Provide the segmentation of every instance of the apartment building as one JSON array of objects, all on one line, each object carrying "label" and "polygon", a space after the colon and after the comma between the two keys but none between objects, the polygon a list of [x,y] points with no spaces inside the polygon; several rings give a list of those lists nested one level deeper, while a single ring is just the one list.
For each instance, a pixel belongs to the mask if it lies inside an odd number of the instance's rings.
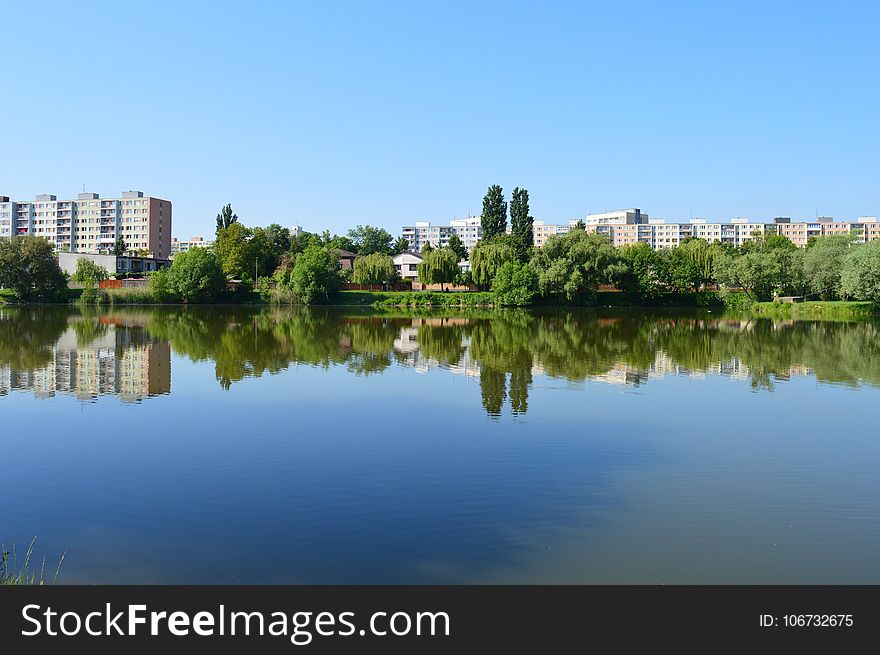
[{"label": "apartment building", "polygon": [[[800,247],[806,247],[811,238],[853,234],[857,241],[869,241],[880,238],[880,223],[876,217],[870,216],[859,217],[857,221],[836,221],[830,217],[820,217],[813,221],[803,222],[792,222],[790,218],[776,218],[771,222],[752,221],[746,218],[734,218],[724,222],[716,222],[698,218],[679,223],[669,223],[661,219],[652,219],[637,209],[629,209],[588,216],[584,221],[586,231],[605,235],[613,245],[618,247],[642,242],[657,250],[677,247],[685,238],[699,238],[707,241],[740,246],[759,235],[783,235]],[[535,245],[542,246],[551,235],[567,232],[577,224],[578,220],[570,220],[568,226],[546,224],[542,221],[534,221],[533,232]]]},{"label": "apartment building", "polygon": [[550,236],[565,234],[577,223],[577,220],[571,221],[569,225],[561,225],[547,224],[542,220],[534,220],[532,229],[533,235],[533,244],[537,247],[542,247]]},{"label": "apartment building", "polygon": [[126,191],[117,198],[101,198],[95,193],[80,193],[75,200],[58,200],[57,196],[49,194],[39,195],[32,201],[10,201],[7,196],[0,196],[0,236],[23,235],[27,234],[47,238],[58,251],[106,254],[111,252],[118,237],[122,236],[128,250],[148,250],[156,258],[169,258],[171,253],[172,202],[146,195],[139,191]]},{"label": "apartment building", "polygon": [[[642,210],[635,208],[628,209],[614,210],[596,214],[588,214],[584,221],[586,227],[606,225],[649,224],[649,215],[640,211]],[[576,218],[573,223],[577,222]]]},{"label": "apartment building", "polygon": [[170,255],[172,258],[177,254],[188,251],[194,248],[213,248],[215,241],[213,240],[208,240],[200,236],[195,236],[187,240],[178,240],[175,236],[171,240]]},{"label": "apartment building", "polygon": [[13,204],[8,196],[0,196],[0,238],[4,237],[8,237],[12,235],[12,228],[15,209]]},{"label": "apartment building", "polygon": [[448,225],[433,225],[427,221],[420,221],[411,226],[403,226],[401,235],[408,241],[410,250],[416,253],[420,252],[426,243],[430,243],[433,248],[444,247],[448,245],[449,239],[453,234],[457,235],[469,252],[482,237],[481,218],[477,216],[471,216],[464,219],[455,219]]}]

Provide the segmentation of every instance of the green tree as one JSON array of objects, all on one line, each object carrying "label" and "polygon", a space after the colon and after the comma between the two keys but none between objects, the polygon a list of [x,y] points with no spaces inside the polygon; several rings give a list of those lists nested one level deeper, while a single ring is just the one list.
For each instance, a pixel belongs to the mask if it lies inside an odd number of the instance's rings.
[{"label": "green tree", "polygon": [[362,255],[367,255],[375,253],[388,254],[392,254],[392,244],[393,238],[391,234],[384,229],[368,225],[357,225],[355,228],[348,231],[348,237],[354,245],[355,252]]},{"label": "green tree", "polygon": [[83,285],[83,290],[78,301],[83,304],[93,304],[97,302],[99,297],[97,288],[101,282],[109,278],[109,274],[106,268],[85,257],[78,258],[76,270],[71,277],[72,280]]},{"label": "green tree", "polygon": [[659,255],[662,262],[667,286],[670,290],[682,293],[698,290],[702,285],[715,281],[715,260],[721,253],[720,247],[716,244],[709,244],[706,240],[695,238],[685,238],[678,247],[661,250]]},{"label": "green tree", "polygon": [[580,219],[576,222],[576,223],[574,227],[577,229],[584,231],[586,230],[586,225],[584,221]]},{"label": "green tree", "polygon": [[621,262],[625,264],[625,271],[616,282],[617,286],[623,291],[637,294],[643,298],[654,298],[665,290],[665,284],[666,272],[662,255],[650,247],[647,243],[639,242],[621,247],[618,251]]},{"label": "green tree", "polygon": [[426,241],[424,245],[422,246],[421,253],[420,253],[423,257],[434,249],[430,242],[431,241]]},{"label": "green tree", "polygon": [[518,254],[515,248],[507,241],[497,239],[493,241],[479,241],[472,250],[470,256],[471,269],[474,283],[478,285],[485,290],[489,289],[498,271],[504,263],[518,260]]},{"label": "green tree", "polygon": [[272,245],[272,255],[274,259],[274,265],[277,266],[278,260],[284,253],[290,250],[291,246],[291,234],[290,229],[284,227],[277,223],[273,223],[265,228],[267,236]]},{"label": "green tree", "polygon": [[453,233],[450,237],[447,244],[447,248],[454,252],[460,261],[468,259],[468,253],[462,242],[457,234]]},{"label": "green tree", "polygon": [[507,224],[507,203],[504,198],[502,186],[497,185],[491,185],[488,190],[483,200],[483,205],[481,217],[482,238],[487,241],[490,241],[497,236],[505,233]]},{"label": "green tree", "polygon": [[396,239],[392,248],[392,254],[395,255],[408,251],[409,251],[410,247],[409,240],[402,236]]},{"label": "green tree", "polygon": [[517,187],[513,190],[511,198],[510,207],[511,231],[527,248],[533,246],[533,218],[530,214],[529,201],[529,192],[525,189],[521,189]]},{"label": "green tree", "polygon": [[71,277],[72,280],[90,288],[97,286],[101,282],[109,279],[109,273],[106,268],[94,262],[86,257],[82,257],[78,259],[75,273]]},{"label": "green tree", "polygon": [[610,273],[612,265],[618,263],[618,256],[614,248],[604,236],[579,230],[574,230],[564,235],[554,235],[549,238],[543,248],[536,250],[532,258],[532,265],[538,276],[538,287],[542,296],[560,298],[571,301],[595,292],[599,284],[610,282]]},{"label": "green tree", "polygon": [[224,274],[241,279],[252,279],[255,269],[255,264],[257,255],[251,243],[253,232],[238,221],[234,221],[228,226],[220,230],[215,243],[214,250],[221,264]]},{"label": "green tree", "polygon": [[517,306],[522,306],[531,304],[537,291],[537,277],[529,264],[512,261],[507,261],[499,268],[492,284],[492,289],[500,305]]},{"label": "green tree", "polygon": [[250,272],[258,277],[271,274],[277,266],[280,256],[284,251],[277,251],[273,233],[266,228],[256,227],[250,229],[250,238],[248,242],[249,255],[251,259]]},{"label": "green tree", "polygon": [[456,254],[447,248],[434,249],[423,255],[422,261],[418,266],[418,280],[426,285],[435,284],[441,284],[441,289],[445,291],[445,284],[453,282],[458,274],[458,259]]},{"label": "green tree", "polygon": [[170,282],[169,269],[160,269],[149,273],[147,277],[149,293],[153,301],[160,303],[170,302],[178,300]]},{"label": "green tree", "polygon": [[112,254],[118,257],[126,255],[127,247],[125,241],[121,234],[117,236],[116,240],[112,249]]},{"label": "green tree", "polygon": [[380,253],[372,253],[372,254],[357,257],[354,261],[353,282],[362,285],[369,285],[382,284],[390,281],[394,278],[395,272],[392,260],[390,256]]},{"label": "green tree", "polygon": [[218,238],[221,232],[221,231],[229,227],[233,224],[238,222],[238,216],[232,212],[231,204],[226,204],[216,218],[216,229],[215,233]]},{"label": "green tree", "polygon": [[331,235],[330,230],[326,230],[322,233],[319,245],[331,250],[344,250],[355,253],[359,252],[358,246],[349,236],[341,235]]},{"label": "green tree", "polygon": [[310,246],[296,257],[291,276],[291,287],[300,302],[307,304],[311,304],[320,300],[329,301],[330,296],[339,289],[340,281],[339,260],[335,250],[314,246]]},{"label": "green tree", "polygon": [[303,232],[290,238],[290,246],[288,252],[291,254],[297,254],[303,252],[308,246],[322,246],[322,242],[321,237],[313,233]]},{"label": "green tree", "polygon": [[166,287],[163,291],[185,302],[198,303],[210,302],[219,298],[226,290],[226,277],[218,257],[213,251],[203,248],[194,248],[188,251],[176,255],[167,275],[151,275],[151,290],[159,291],[160,284],[165,283]]},{"label": "green tree", "polygon": [[792,249],[775,240],[762,243],[750,244],[742,249],[726,252],[716,259],[715,265],[718,282],[727,287],[743,289],[750,300],[768,301],[775,295],[800,294],[804,291],[803,276],[803,253],[796,248]]},{"label": "green tree", "polygon": [[845,297],[857,300],[880,302],[880,240],[875,239],[865,244],[861,244],[850,249],[844,257],[841,278],[841,292]]},{"label": "green tree", "polygon": [[0,287],[11,289],[16,299],[20,301],[49,300],[60,298],[66,289],[66,279],[59,265],[52,246],[45,238],[28,235],[23,235],[0,239]]},{"label": "green tree", "polygon": [[841,280],[846,256],[853,244],[853,239],[849,236],[841,235],[815,239],[804,254],[804,275],[806,284],[811,292],[819,295],[821,299],[828,300],[839,299],[842,295]]}]

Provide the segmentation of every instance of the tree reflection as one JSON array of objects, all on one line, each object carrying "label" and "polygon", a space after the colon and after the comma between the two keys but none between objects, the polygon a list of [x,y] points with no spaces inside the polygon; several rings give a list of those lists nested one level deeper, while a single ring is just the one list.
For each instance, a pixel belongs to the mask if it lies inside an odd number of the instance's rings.
[{"label": "tree reflection", "polygon": [[507,405],[512,415],[527,413],[534,374],[574,381],[596,380],[637,385],[657,375],[713,374],[747,378],[754,390],[766,391],[795,375],[812,375],[822,382],[850,385],[880,385],[880,342],[877,322],[787,321],[722,316],[696,312],[647,313],[621,310],[534,311],[512,310],[458,314],[388,314],[372,310],[332,308],[244,308],[226,307],[122,309],[81,314],[77,309],[33,308],[0,308],[0,366],[12,371],[33,370],[49,363],[61,334],[72,324],[80,348],[104,335],[108,325],[140,326],[146,340],[169,344],[177,354],[195,361],[213,361],[217,382],[227,391],[242,379],[281,372],[292,365],[341,366],[355,375],[377,375],[392,366],[437,367],[478,378],[483,407],[489,416],[498,417]]}]

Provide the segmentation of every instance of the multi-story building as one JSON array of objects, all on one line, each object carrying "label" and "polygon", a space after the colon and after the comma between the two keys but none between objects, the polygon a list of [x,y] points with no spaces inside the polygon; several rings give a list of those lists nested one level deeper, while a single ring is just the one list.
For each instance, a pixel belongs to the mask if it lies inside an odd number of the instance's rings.
[{"label": "multi-story building", "polygon": [[449,239],[453,234],[457,235],[469,252],[482,237],[481,219],[475,215],[464,219],[454,219],[448,226],[442,225],[433,225],[427,221],[417,221],[414,226],[406,226],[402,228],[402,236],[408,241],[410,250],[414,252],[419,253],[427,242],[434,248],[447,247]]},{"label": "multi-story building", "polygon": [[[537,247],[542,247],[550,236],[567,233],[571,229],[572,225],[563,225],[547,224],[542,220],[534,220],[532,229],[533,235],[533,245]],[[576,220],[572,222],[576,224]]]},{"label": "multi-story building", "polygon": [[[798,246],[806,247],[811,238],[851,234],[860,242],[869,241],[880,238],[880,223],[876,217],[869,216],[859,217],[857,221],[836,221],[829,217],[822,217],[806,222],[792,222],[790,218],[776,218],[771,222],[752,221],[746,218],[735,218],[722,222],[715,222],[699,218],[679,223],[673,223],[660,219],[651,219],[637,208],[600,214],[588,215],[583,222],[587,231],[605,235],[613,245],[618,247],[643,242],[657,250],[677,247],[685,238],[698,238],[708,241],[740,246],[759,235],[779,235],[787,237]],[[533,238],[536,246],[541,247],[551,235],[569,232],[579,221],[571,220],[567,226],[546,224],[542,221],[535,221],[533,227]]]},{"label": "multi-story building", "polygon": [[[172,205],[170,201],[148,196],[139,191],[127,191],[118,198],[103,199],[94,193],[82,193],[74,200],[59,200],[52,194],[38,195],[33,202],[9,201],[7,196],[0,196],[0,236],[21,235],[29,234],[46,238],[60,251],[106,254],[112,251],[118,237],[122,236],[129,251],[147,250],[156,258],[169,258],[171,253]],[[10,222],[8,234],[3,230],[6,213]]]},{"label": "multi-story building", "polygon": [[[615,210],[602,213],[594,214],[588,214],[584,221],[586,227],[604,225],[648,224],[649,220],[649,215],[640,211],[642,210],[635,208]],[[574,224],[578,221],[574,219]]]},{"label": "multi-story building", "polygon": [[7,196],[0,196],[0,238],[12,236],[13,230],[13,223],[15,211],[14,205]]},{"label": "multi-story building", "polygon": [[215,242],[212,240],[207,240],[200,236],[195,236],[187,240],[179,240],[176,238],[172,238],[171,243],[171,256],[172,258],[177,254],[188,251],[194,248],[212,248]]}]

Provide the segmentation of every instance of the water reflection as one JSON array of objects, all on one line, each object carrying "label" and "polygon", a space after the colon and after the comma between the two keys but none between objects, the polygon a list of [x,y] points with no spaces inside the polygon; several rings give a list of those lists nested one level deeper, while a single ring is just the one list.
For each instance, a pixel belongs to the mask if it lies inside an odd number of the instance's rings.
[{"label": "water reflection", "polygon": [[876,322],[777,321],[696,313],[660,313],[576,311],[499,311],[450,316],[385,314],[368,310],[282,308],[247,309],[225,308],[144,308],[89,312],[51,308],[0,309],[0,394],[26,389],[41,397],[67,392],[85,400],[113,394],[125,401],[136,401],[171,392],[171,351],[194,361],[212,361],[217,381],[226,390],[245,378],[277,373],[295,364],[343,367],[356,376],[378,374],[395,365],[426,372],[437,369],[478,379],[482,405],[490,416],[499,416],[506,406],[514,416],[529,411],[529,392],[536,376],[636,386],[666,375],[723,376],[747,381],[755,391],[771,391],[777,383],[799,376],[811,376],[824,383],[854,385],[880,383],[880,341]]},{"label": "water reflection", "polygon": [[55,309],[29,308],[0,310],[0,397],[11,391],[31,391],[38,398],[52,397],[59,393],[72,395],[82,400],[92,400],[105,395],[117,396],[124,402],[139,402],[149,397],[171,393],[171,348],[169,342],[152,338],[143,323],[122,315],[79,314]]}]

